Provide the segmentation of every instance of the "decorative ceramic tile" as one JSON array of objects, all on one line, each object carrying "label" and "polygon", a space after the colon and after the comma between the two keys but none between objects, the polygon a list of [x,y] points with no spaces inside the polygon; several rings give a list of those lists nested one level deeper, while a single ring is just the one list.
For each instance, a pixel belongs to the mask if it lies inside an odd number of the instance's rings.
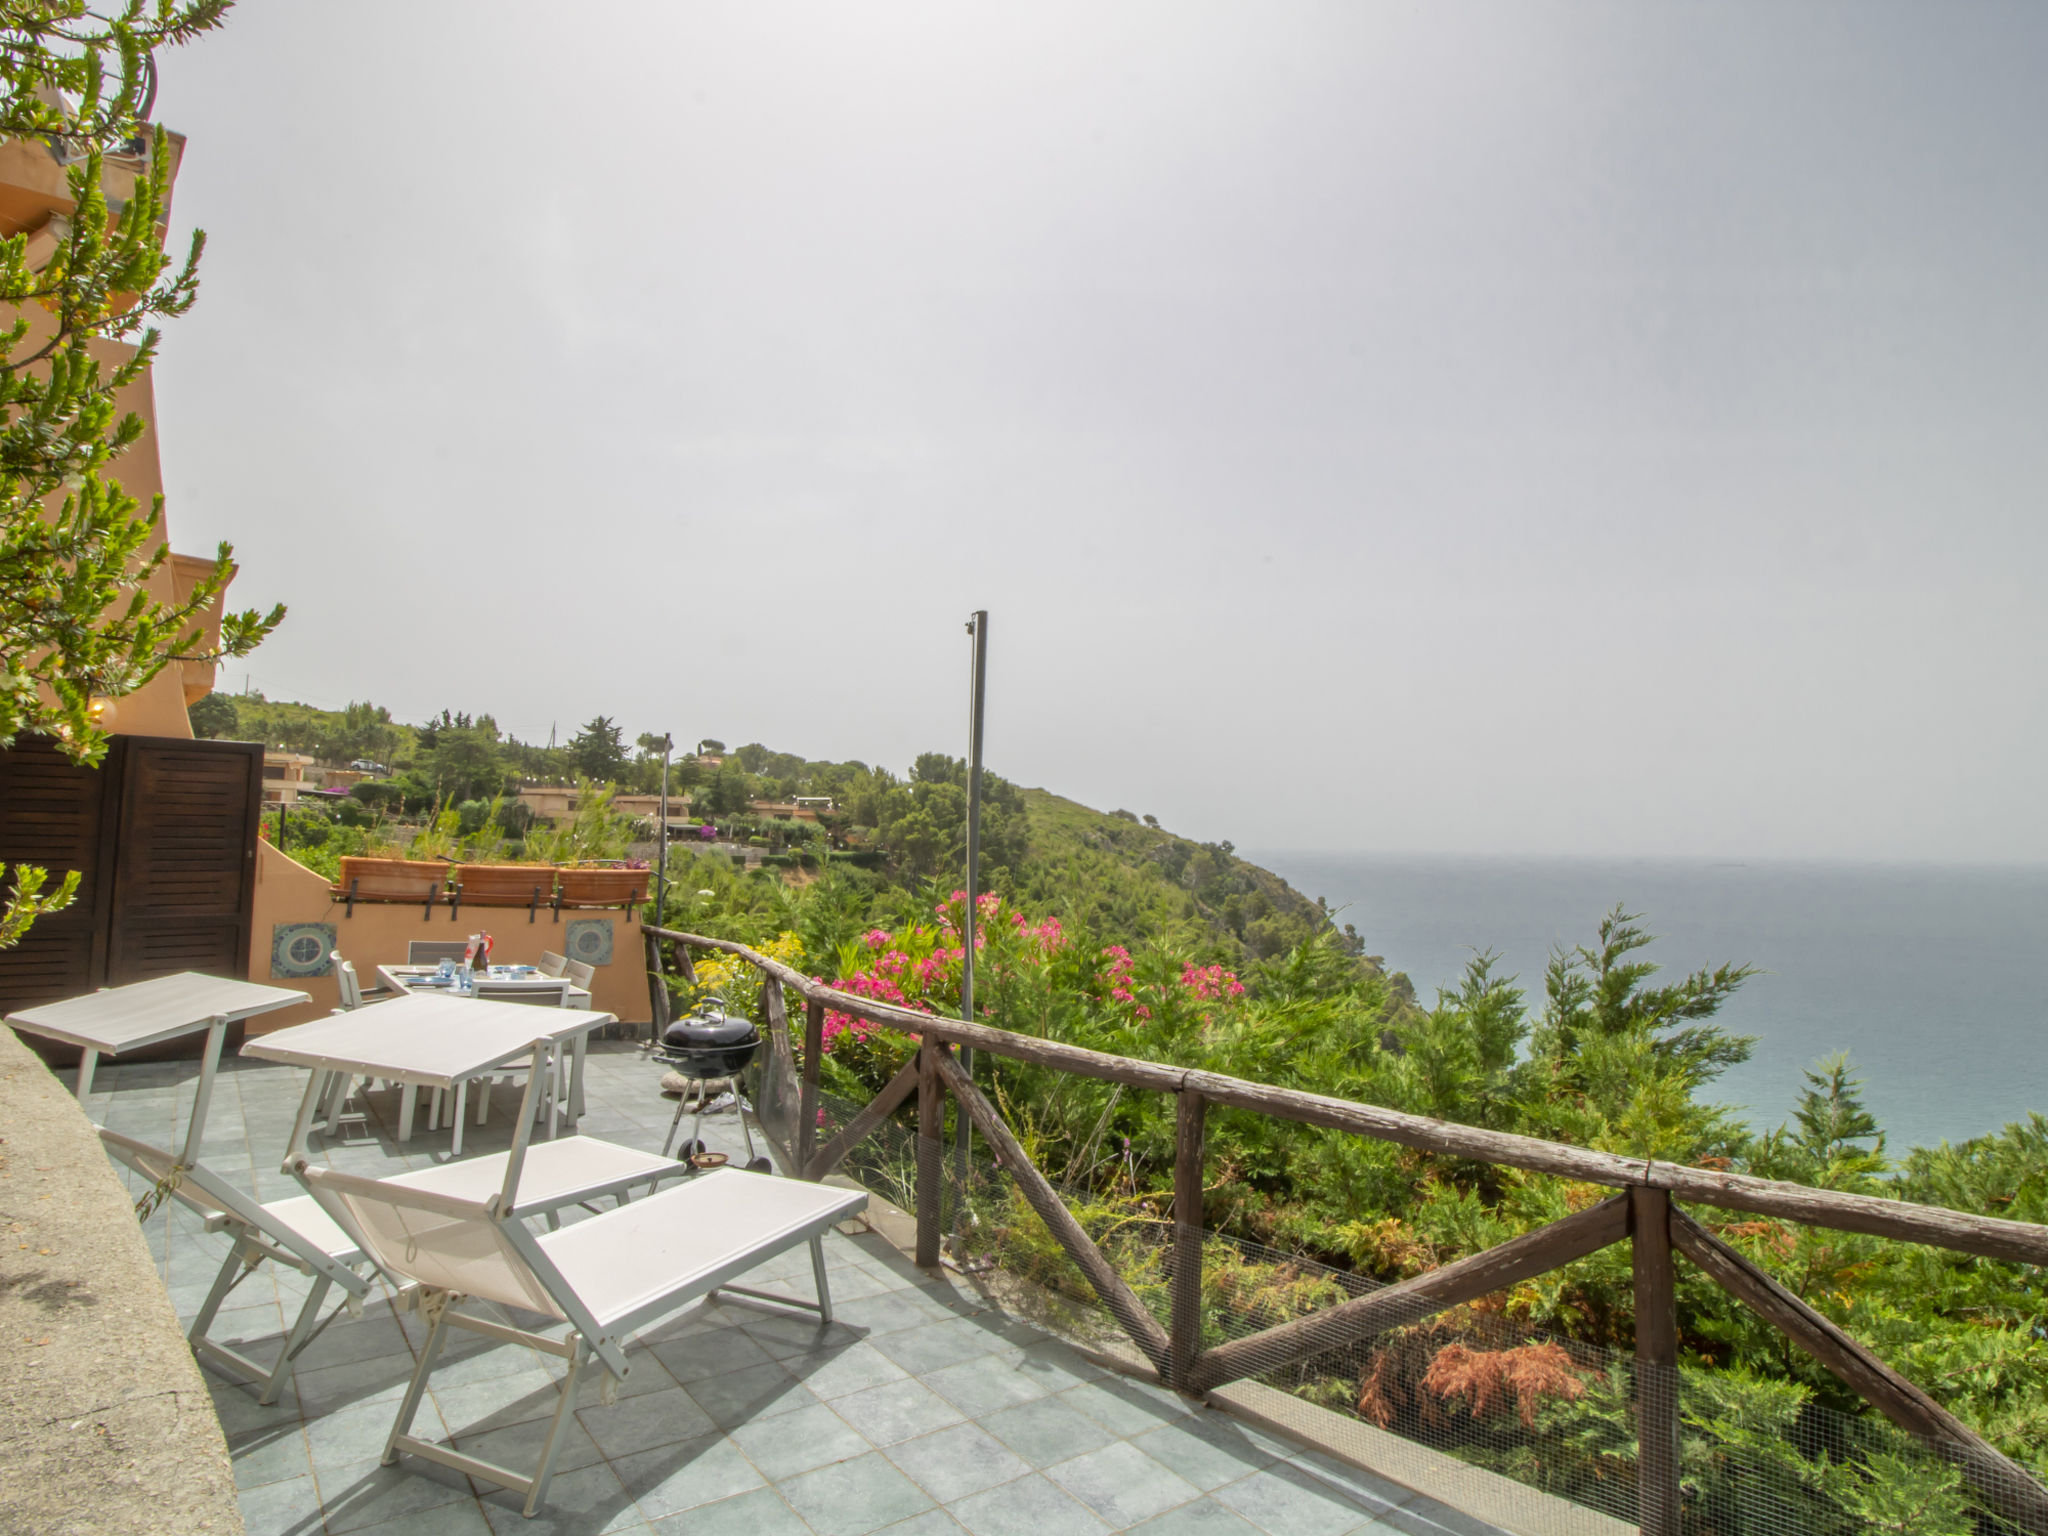
[{"label": "decorative ceramic tile", "polygon": [[571,919],[566,925],[564,949],[568,958],[595,966],[609,965],[613,959],[614,944],[613,921],[608,918]]},{"label": "decorative ceramic tile", "polygon": [[297,922],[274,924],[270,973],[273,978],[296,979],[330,976],[333,972],[332,953],[338,940],[337,925],[330,923]]}]

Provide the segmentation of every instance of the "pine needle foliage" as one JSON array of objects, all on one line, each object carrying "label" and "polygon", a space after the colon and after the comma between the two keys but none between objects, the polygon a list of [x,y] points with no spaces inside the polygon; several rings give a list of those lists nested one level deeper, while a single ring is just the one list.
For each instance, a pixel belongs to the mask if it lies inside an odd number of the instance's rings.
[{"label": "pine needle foliage", "polygon": [[221,23],[228,0],[135,0],[103,14],[72,0],[10,0],[0,11],[0,136],[39,144],[64,167],[72,213],[0,241],[0,300],[16,317],[0,327],[0,747],[25,729],[48,734],[78,762],[98,762],[106,747],[91,701],[135,692],[176,661],[247,654],[282,619],[283,608],[224,616],[218,646],[206,642],[204,619],[232,572],[231,547],[221,544],[212,570],[182,601],[159,602],[145,585],[166,559],[160,495],[145,512],[108,470],[147,430],[140,415],[120,410],[118,394],[146,374],[159,348],[158,321],[184,314],[194,302],[204,235],[196,231],[182,263],[169,260],[164,245],[174,159],[169,134],[144,120],[154,98],[156,50],[189,41]]}]

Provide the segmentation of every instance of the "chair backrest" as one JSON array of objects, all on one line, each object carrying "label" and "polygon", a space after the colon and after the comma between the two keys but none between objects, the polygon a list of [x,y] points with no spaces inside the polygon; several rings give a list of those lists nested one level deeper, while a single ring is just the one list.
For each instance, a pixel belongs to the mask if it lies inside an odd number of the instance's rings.
[{"label": "chair backrest", "polygon": [[444,958],[453,960],[459,963],[465,958],[468,947],[466,941],[447,941],[413,940],[408,942],[408,965],[435,965]]},{"label": "chair backrest", "polygon": [[352,1011],[364,1005],[358,976],[352,962],[343,958],[339,951],[332,951],[331,955],[336,975],[340,1006],[343,1010]]},{"label": "chair backrest", "polygon": [[595,978],[595,967],[587,963],[570,960],[566,962],[565,974],[578,987],[589,990],[593,987]]},{"label": "chair backrest", "polygon": [[560,1008],[566,1006],[568,982],[564,981],[555,986],[497,983],[479,979],[474,985],[474,999]]},{"label": "chair backrest", "polygon": [[565,1320],[571,1316],[555,1292],[562,1284],[558,1275],[541,1275],[496,1215],[498,1199],[469,1200],[301,1163],[296,1172],[330,1215],[362,1240],[367,1252],[388,1275],[435,1289],[457,1292]]},{"label": "chair backrest", "polygon": [[546,976],[555,977],[564,976],[569,962],[565,956],[551,951],[543,951],[538,966],[539,971]]},{"label": "chair backrest", "polygon": [[97,1127],[104,1148],[119,1161],[156,1184],[168,1184],[169,1196],[206,1219],[223,1218],[250,1230],[307,1262],[316,1271],[342,1283],[352,1294],[363,1295],[367,1285],[343,1265],[281,1221],[273,1220],[261,1205],[202,1164],[180,1167],[174,1154],[121,1133]]}]

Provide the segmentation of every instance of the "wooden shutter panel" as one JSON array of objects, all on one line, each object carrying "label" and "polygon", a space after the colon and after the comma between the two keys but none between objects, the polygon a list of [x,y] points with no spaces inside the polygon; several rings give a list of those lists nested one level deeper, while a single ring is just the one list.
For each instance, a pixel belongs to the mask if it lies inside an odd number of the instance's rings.
[{"label": "wooden shutter panel", "polygon": [[68,870],[81,873],[81,886],[71,907],[38,920],[15,947],[0,950],[0,1013],[87,992],[101,983],[106,947],[105,916],[113,842],[103,832],[113,776],[103,769],[81,767],[63,756],[48,738],[24,735],[8,750],[0,752],[0,862],[11,866],[5,884],[12,886],[12,866],[22,862],[50,870],[52,885]]},{"label": "wooden shutter panel", "polygon": [[185,971],[245,979],[254,890],[255,848],[261,793],[262,748],[257,744],[132,737],[121,738],[120,807],[109,929],[106,983],[114,985]]}]

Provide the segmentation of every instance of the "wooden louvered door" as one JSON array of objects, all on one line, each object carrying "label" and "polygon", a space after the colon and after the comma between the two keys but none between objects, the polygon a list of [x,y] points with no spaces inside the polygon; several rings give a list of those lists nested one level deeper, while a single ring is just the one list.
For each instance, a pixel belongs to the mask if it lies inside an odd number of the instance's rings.
[{"label": "wooden louvered door", "polygon": [[81,767],[62,755],[48,738],[24,735],[0,755],[0,862],[9,866],[7,884],[13,883],[12,865],[28,864],[49,870],[52,890],[66,871],[79,871],[82,881],[72,906],[37,920],[17,945],[0,950],[0,1013],[85,993],[104,983],[107,945],[107,924],[114,846],[105,829],[111,825],[113,792],[119,775],[105,768]]},{"label": "wooden louvered door", "polygon": [[107,927],[106,984],[115,985],[186,971],[245,979],[253,910],[256,840],[261,809],[262,749],[259,744],[128,736],[119,740],[119,806]]}]

